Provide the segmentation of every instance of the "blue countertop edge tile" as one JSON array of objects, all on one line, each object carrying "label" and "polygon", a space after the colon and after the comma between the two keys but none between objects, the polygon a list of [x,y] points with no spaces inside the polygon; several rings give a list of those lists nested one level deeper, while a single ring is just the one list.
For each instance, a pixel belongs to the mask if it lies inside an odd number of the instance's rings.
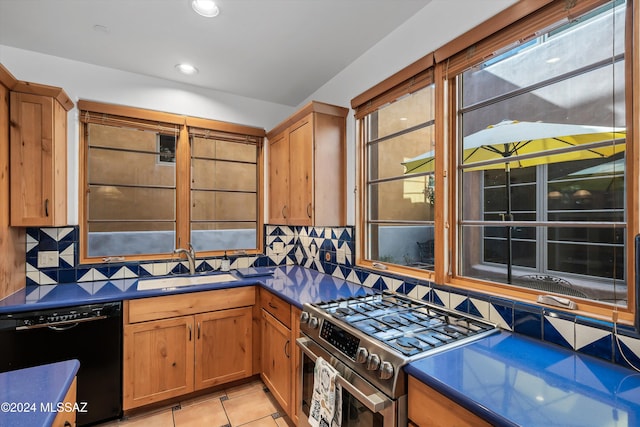
[{"label": "blue countertop edge tile", "polygon": [[[23,427],[51,426],[58,412],[54,410],[47,410],[47,405],[56,405],[63,401],[78,371],[80,364],[76,359],[7,372],[0,374],[0,404],[3,408],[0,412],[0,426]],[[28,404],[29,411],[18,411],[14,412],[6,411],[6,405],[16,405],[15,409],[23,409]]]},{"label": "blue countertop edge tile", "polygon": [[[405,368],[405,372],[494,425],[508,427],[523,425],[545,427],[575,425],[634,425],[640,418],[640,374],[631,370],[594,357],[577,353],[563,347],[546,343],[524,336],[504,331],[498,334],[409,363]],[[501,374],[505,381],[500,381]]]},{"label": "blue countertop edge tile", "polygon": [[[168,289],[137,290],[138,279],[124,279],[52,285],[30,285],[0,301],[0,315],[21,312],[51,309],[89,304],[127,300],[152,297],[256,285],[261,286],[275,293],[289,303],[299,308],[306,302],[318,302],[376,292],[374,290],[306,268],[297,266],[285,266],[281,267],[264,267],[264,275],[244,278],[233,269],[230,273],[236,277],[237,281],[177,287]],[[212,273],[211,277],[220,273]],[[158,276],[157,278],[171,276]]]},{"label": "blue countertop edge tile", "polygon": [[[462,368],[445,370],[453,373],[445,375],[429,366],[434,363],[442,365],[459,363],[467,348],[474,350],[481,347],[483,352],[512,369],[521,369],[525,374],[533,370],[542,381],[549,380],[554,387],[562,383],[572,389],[577,382],[584,380],[584,366],[588,372],[591,367],[601,377],[619,378],[625,375],[635,377],[624,385],[625,390],[630,387],[637,392],[639,401],[629,401],[625,394],[625,409],[630,411],[640,419],[640,378],[636,388],[635,373],[628,369],[524,336],[503,331],[499,334],[414,361],[405,366],[405,371],[489,422],[497,426],[515,426],[523,424],[522,420],[512,414],[505,414],[493,404],[479,401],[459,386],[462,379]],[[301,308],[305,302],[314,303],[379,292],[378,291],[300,266],[283,266],[279,267],[265,267],[265,275],[245,278],[231,270],[237,281],[183,287],[179,288],[137,291],[138,279],[121,279],[113,281],[89,282],[72,284],[31,286],[0,301],[0,314],[47,309],[68,306],[117,301],[245,286],[260,286],[271,291],[295,307]],[[550,363],[566,360],[573,364],[570,369],[576,376],[581,369],[579,378],[564,378],[556,372],[548,374],[544,371]],[[603,387],[617,403],[616,389]],[[578,391],[592,393],[586,387],[578,387]],[[554,426],[546,421],[535,425]],[[528,350],[519,354],[514,348]],[[598,389],[599,397],[606,396]],[[527,419],[524,424],[531,425]]]}]

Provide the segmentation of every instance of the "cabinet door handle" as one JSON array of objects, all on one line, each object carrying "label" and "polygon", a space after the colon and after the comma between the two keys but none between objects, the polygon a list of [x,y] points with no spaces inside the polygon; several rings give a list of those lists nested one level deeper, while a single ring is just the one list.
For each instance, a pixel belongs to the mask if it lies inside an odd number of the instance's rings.
[{"label": "cabinet door handle", "polygon": [[284,351],[287,358],[290,358],[289,348],[290,342],[290,340],[287,340],[284,347]]},{"label": "cabinet door handle", "polygon": [[197,338],[199,341],[201,334],[201,325],[199,321],[197,324]]},{"label": "cabinet door handle", "polygon": [[188,325],[189,335],[189,341],[193,340],[192,339],[192,326],[190,325]]},{"label": "cabinet door handle", "polygon": [[312,216],[312,208],[311,210],[312,206],[310,202],[307,207],[307,214],[308,218],[311,218]]},{"label": "cabinet door handle", "polygon": [[48,217],[49,215],[48,204],[49,206],[49,199],[45,199],[45,205],[44,203],[45,212],[45,216]]},{"label": "cabinet door handle", "polygon": [[284,205],[281,212],[284,219],[285,218],[286,220],[287,216],[286,212],[287,210],[287,205]]}]

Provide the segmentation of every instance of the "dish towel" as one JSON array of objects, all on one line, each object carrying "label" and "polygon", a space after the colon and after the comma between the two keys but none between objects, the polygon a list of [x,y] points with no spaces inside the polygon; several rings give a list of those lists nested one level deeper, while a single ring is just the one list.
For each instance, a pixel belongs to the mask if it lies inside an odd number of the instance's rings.
[{"label": "dish towel", "polygon": [[314,371],[314,379],[313,392],[309,417],[309,424],[313,427],[341,427],[342,415],[342,387],[336,380],[338,373],[329,363],[322,358],[318,357],[315,364]]}]

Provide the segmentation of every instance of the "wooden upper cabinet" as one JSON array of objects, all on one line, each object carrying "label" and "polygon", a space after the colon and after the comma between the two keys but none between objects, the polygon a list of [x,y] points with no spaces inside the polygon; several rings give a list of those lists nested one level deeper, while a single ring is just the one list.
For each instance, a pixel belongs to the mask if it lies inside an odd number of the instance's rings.
[{"label": "wooden upper cabinet", "polygon": [[289,151],[288,134],[282,133],[269,142],[269,195],[270,199],[269,208],[269,222],[277,224],[286,224],[287,212],[290,208],[289,203]]},{"label": "wooden upper cabinet", "polygon": [[13,89],[10,96],[10,178],[11,226],[60,226],[67,224],[67,113],[74,105],[61,88],[19,82]]},{"label": "wooden upper cabinet", "polygon": [[347,108],[340,107],[313,101],[267,133],[269,144],[269,223],[275,224],[329,226],[340,226],[346,224],[346,182],[345,141]]}]

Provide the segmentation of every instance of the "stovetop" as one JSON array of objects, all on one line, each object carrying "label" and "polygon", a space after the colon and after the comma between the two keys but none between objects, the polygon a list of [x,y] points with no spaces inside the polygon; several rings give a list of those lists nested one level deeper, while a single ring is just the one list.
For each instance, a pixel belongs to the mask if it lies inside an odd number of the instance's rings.
[{"label": "stovetop", "polygon": [[413,356],[443,345],[496,328],[495,326],[479,320],[398,295],[390,294],[379,294],[347,300],[335,301],[316,305],[318,308],[333,316],[337,320],[345,323],[363,332],[368,336],[384,343],[406,356]]},{"label": "stovetop", "polygon": [[496,325],[473,316],[451,311],[445,308],[397,294],[385,292],[378,294],[362,296],[316,304],[304,304],[300,320],[300,329],[303,334],[326,349],[327,352],[389,396],[396,399],[406,392],[406,376],[401,368],[407,363],[467,342],[476,340],[499,331]]}]

